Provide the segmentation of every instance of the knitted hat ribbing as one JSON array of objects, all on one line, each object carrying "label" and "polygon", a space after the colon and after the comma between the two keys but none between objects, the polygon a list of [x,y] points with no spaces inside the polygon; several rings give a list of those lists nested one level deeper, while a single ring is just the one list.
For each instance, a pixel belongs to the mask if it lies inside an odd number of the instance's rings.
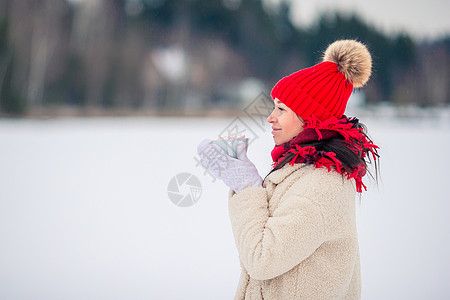
[{"label": "knitted hat ribbing", "polygon": [[359,42],[352,40],[341,40],[335,42],[329,46],[325,52],[323,62],[312,67],[301,70],[283,78],[276,84],[272,90],[271,95],[273,99],[277,98],[304,119],[313,115],[321,120],[325,120],[333,116],[339,118],[344,114],[347,103],[354,87],[361,87],[367,82],[371,74],[371,68],[372,64],[370,54],[365,45]]}]

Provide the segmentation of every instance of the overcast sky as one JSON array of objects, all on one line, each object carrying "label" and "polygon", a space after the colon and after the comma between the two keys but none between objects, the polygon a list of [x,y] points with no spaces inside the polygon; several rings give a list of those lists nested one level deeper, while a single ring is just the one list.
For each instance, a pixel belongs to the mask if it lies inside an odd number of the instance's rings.
[{"label": "overcast sky", "polygon": [[[292,5],[293,21],[298,24],[309,25],[316,19],[318,14],[322,11],[337,10],[350,13],[355,11],[370,24],[381,30],[388,32],[394,32],[405,31],[411,34],[415,38],[424,39],[440,37],[446,34],[450,34],[450,0],[377,0],[373,1],[361,0],[311,0],[307,1],[301,0],[292,0]],[[278,2],[283,0],[265,0],[267,1]]]}]

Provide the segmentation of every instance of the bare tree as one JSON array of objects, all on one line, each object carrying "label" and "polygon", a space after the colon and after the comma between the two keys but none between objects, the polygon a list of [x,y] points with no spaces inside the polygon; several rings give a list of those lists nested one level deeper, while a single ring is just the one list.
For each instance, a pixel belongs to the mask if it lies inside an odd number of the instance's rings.
[{"label": "bare tree", "polygon": [[91,0],[89,1],[84,1],[75,8],[73,27],[71,39],[72,46],[74,50],[82,59],[84,68],[86,72],[86,90],[87,88],[86,103],[90,106],[101,106],[103,99],[105,86],[110,69],[113,52],[113,48],[116,47],[115,40],[117,13],[114,0]]}]

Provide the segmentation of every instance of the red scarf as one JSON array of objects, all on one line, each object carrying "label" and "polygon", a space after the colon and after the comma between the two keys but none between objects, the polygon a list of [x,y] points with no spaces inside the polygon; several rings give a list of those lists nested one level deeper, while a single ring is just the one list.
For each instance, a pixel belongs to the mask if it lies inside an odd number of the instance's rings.
[{"label": "red scarf", "polygon": [[313,146],[304,145],[309,143],[328,139],[337,138],[342,139],[351,145],[351,150],[358,154],[365,159],[367,150],[376,161],[378,147],[363,133],[363,129],[355,126],[359,120],[355,118],[348,118],[345,116],[339,119],[334,117],[323,121],[321,121],[313,116],[304,120],[304,130],[290,141],[280,145],[276,145],[271,153],[273,162],[273,167],[277,166],[290,153],[296,154],[288,164],[293,165],[299,163],[313,164],[317,168],[325,166],[330,172],[332,168],[340,174],[346,175],[348,179],[354,178],[356,182],[357,193],[362,193],[362,186],[366,190],[368,189],[361,180],[366,173],[366,167],[361,165],[354,167],[351,172],[346,171],[341,162],[336,158],[336,154],[332,152],[320,151]]}]

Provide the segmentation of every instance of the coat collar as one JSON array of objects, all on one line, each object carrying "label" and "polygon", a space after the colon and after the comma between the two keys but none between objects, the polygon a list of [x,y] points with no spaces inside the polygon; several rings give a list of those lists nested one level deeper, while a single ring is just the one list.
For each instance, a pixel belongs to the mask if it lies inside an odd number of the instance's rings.
[{"label": "coat collar", "polygon": [[288,164],[284,165],[282,168],[271,173],[266,177],[265,181],[270,181],[274,183],[274,184],[278,184],[284,180],[287,177],[297,170],[307,165],[303,163],[297,163],[292,166]]}]

